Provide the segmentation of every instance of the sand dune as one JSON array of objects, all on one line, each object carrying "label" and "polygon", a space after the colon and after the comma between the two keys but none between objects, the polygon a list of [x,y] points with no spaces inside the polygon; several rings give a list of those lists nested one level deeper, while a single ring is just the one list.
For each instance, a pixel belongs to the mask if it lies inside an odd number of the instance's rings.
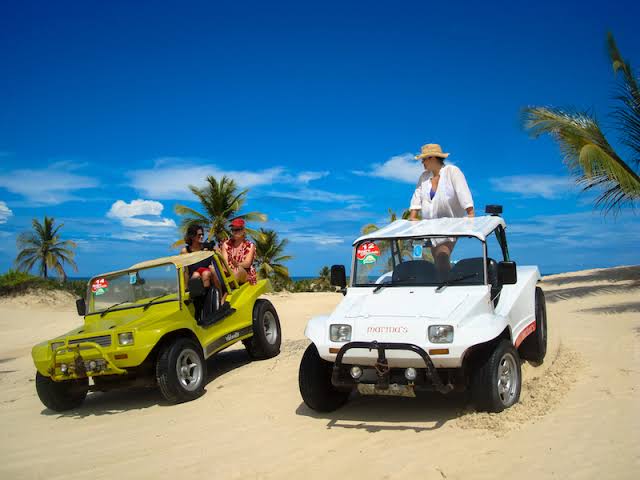
[{"label": "sand dune", "polygon": [[250,362],[242,347],[228,350],[210,360],[207,394],[193,402],[170,407],[155,389],[91,394],[82,408],[61,415],[44,408],[36,396],[29,348],[35,343],[77,325],[73,303],[55,303],[54,307],[15,300],[0,302],[0,478],[164,478],[194,475],[221,478],[315,478],[338,477],[398,478],[413,475],[429,479],[493,478],[510,475],[520,478],[636,478],[640,465],[640,424],[638,387],[640,383],[640,266],[552,275],[542,282],[548,301],[550,345],[546,362],[540,367],[525,364],[521,403],[501,414],[474,413],[464,395],[421,394],[418,399],[359,397],[332,414],[317,414],[302,404],[297,385],[298,362],[307,344],[302,332],[310,316],[330,311],[342,297],[338,294],[312,293],[273,295],[271,299],[280,313],[285,339],[281,355],[269,361]]}]

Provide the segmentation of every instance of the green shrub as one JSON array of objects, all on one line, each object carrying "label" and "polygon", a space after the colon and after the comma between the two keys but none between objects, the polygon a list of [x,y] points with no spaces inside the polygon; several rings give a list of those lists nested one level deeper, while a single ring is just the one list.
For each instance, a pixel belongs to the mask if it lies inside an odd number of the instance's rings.
[{"label": "green shrub", "polygon": [[61,281],[57,279],[46,279],[29,274],[21,271],[10,270],[6,273],[0,275],[0,296],[13,295],[23,293],[30,289],[58,290],[67,291],[79,297],[84,296],[86,291],[86,282],[81,280],[71,280]]}]

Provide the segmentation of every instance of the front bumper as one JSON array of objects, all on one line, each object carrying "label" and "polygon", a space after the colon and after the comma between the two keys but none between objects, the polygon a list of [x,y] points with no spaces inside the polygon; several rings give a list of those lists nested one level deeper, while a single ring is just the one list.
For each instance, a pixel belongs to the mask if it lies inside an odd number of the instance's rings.
[{"label": "front bumper", "polygon": [[117,367],[111,359],[107,352],[108,348],[103,347],[96,343],[87,341],[78,343],[59,346],[53,351],[49,362],[46,369],[52,380],[59,381],[89,377],[108,375],[122,375],[127,373],[127,370]]},{"label": "front bumper", "polygon": [[452,385],[443,383],[428,353],[420,347],[411,343],[369,342],[356,341],[347,343],[341,347],[337,354],[332,371],[332,384],[338,388],[350,388],[358,386],[360,382],[352,378],[347,367],[343,363],[343,358],[346,352],[351,349],[359,349],[376,350],[378,355],[374,366],[376,377],[374,390],[378,390],[380,394],[384,394],[397,387],[398,383],[393,380],[408,382],[402,376],[390,368],[386,353],[387,350],[401,350],[410,351],[420,356],[425,364],[424,369],[418,369],[419,377],[414,381],[410,381],[408,386],[412,388],[417,384],[427,384],[440,393],[447,393],[454,389]]}]

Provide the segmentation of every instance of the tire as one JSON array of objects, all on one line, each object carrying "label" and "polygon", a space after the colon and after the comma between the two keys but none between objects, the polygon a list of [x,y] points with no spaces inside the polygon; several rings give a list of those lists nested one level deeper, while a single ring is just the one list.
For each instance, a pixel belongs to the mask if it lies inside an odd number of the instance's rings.
[{"label": "tire", "polygon": [[194,400],[204,394],[204,389],[207,373],[206,363],[199,344],[188,338],[181,337],[176,339],[162,348],[156,362],[156,377],[158,386],[162,394],[167,401],[173,404]]},{"label": "tire", "polygon": [[542,364],[546,355],[547,347],[547,321],[546,304],[544,294],[540,287],[536,287],[535,296],[535,308],[536,330],[528,336],[525,339],[520,346],[519,350],[521,357],[535,363]]},{"label": "tire", "polygon": [[509,340],[501,340],[490,355],[481,361],[473,375],[471,386],[471,394],[473,402],[478,410],[498,413],[518,402],[520,396],[522,379],[520,361],[517,351]]},{"label": "tire", "polygon": [[320,412],[330,412],[336,410],[347,402],[350,392],[337,390],[331,382],[332,368],[333,364],[322,359],[319,354],[315,345],[311,344],[306,350],[301,361],[299,371],[299,387],[304,403],[313,410]]},{"label": "tire", "polygon": [[252,359],[267,359],[277,356],[280,352],[282,336],[279,318],[275,309],[269,300],[259,299],[254,303],[253,314],[253,336],[243,341],[244,345]]},{"label": "tire", "polygon": [[36,388],[38,396],[43,404],[50,409],[59,412],[70,410],[79,407],[85,400],[88,390],[88,380],[87,378],[57,382],[48,377],[36,372]]}]

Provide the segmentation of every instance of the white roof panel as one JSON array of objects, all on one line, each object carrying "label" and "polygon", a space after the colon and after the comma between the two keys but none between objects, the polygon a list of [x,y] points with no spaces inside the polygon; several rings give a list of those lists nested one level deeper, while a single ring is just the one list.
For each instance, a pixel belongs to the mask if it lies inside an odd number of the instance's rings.
[{"label": "white roof panel", "polygon": [[484,241],[489,234],[499,225],[506,227],[504,219],[497,216],[482,216],[470,218],[468,217],[460,218],[443,218],[417,221],[403,220],[398,220],[380,229],[360,237],[354,241],[354,245],[366,239],[375,239],[409,237],[440,236],[472,236]]}]

